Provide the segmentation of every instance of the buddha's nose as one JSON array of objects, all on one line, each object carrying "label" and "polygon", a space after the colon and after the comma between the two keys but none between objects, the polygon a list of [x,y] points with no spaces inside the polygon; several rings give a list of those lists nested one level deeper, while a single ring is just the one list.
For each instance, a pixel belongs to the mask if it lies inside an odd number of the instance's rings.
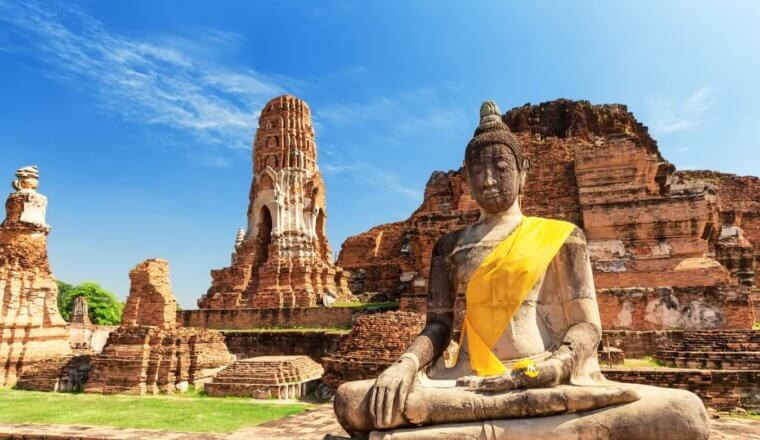
[{"label": "buddha's nose", "polygon": [[493,177],[491,171],[487,169],[486,173],[486,177],[484,181],[484,187],[487,188],[491,188],[495,186],[496,186],[497,182]]}]

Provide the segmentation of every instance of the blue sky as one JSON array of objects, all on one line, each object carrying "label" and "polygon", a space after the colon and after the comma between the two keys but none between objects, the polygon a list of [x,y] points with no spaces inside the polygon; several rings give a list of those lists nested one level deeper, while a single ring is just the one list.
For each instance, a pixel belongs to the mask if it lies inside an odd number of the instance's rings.
[{"label": "blue sky", "polygon": [[124,298],[128,292],[128,271],[144,258],[161,257],[170,260],[174,289],[182,306],[190,308],[210,284],[209,269],[227,265],[237,227],[244,226],[251,171],[251,140],[262,103],[286,91],[307,100],[314,113],[320,164],[327,183],[329,239],[336,254],[344,238],[378,224],[406,218],[420,203],[425,182],[433,170],[457,168],[476,121],[480,101],[494,98],[502,109],[559,98],[586,99],[596,103],[624,103],[653,132],[665,157],[679,168],[708,168],[740,174],[760,175],[760,142],[756,133],[760,114],[760,5],[756,2],[653,1],[497,2],[397,1],[369,2],[258,1],[194,2],[165,1],[37,2],[0,0],[0,170],[9,184],[16,168],[32,163],[41,166],[41,192],[49,196],[50,257],[56,277],[71,282],[98,281]]}]

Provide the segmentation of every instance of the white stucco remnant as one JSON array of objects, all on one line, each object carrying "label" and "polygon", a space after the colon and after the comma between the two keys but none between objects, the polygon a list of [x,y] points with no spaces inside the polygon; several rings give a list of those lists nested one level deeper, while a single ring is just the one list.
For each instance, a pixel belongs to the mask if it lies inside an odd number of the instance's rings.
[{"label": "white stucco remnant", "polygon": [[663,328],[698,329],[711,329],[720,327],[725,322],[725,317],[722,311],[718,308],[697,300],[693,300],[682,306],[678,298],[674,295],[663,295],[661,298],[655,299],[648,302],[645,314],[645,320]]},{"label": "white stucco remnant", "polygon": [[587,247],[591,260],[596,270],[602,272],[626,272],[626,264],[630,257],[626,250],[624,243],[620,240],[589,240]]},{"label": "white stucco remnant", "polygon": [[413,280],[417,274],[417,272],[415,271],[412,271],[408,272],[404,272],[400,275],[399,280],[402,282],[408,282]]},{"label": "white stucco remnant", "polygon": [[616,320],[616,327],[630,327],[632,323],[633,319],[632,314],[633,310],[633,306],[630,302],[626,301],[621,308],[617,315]]}]

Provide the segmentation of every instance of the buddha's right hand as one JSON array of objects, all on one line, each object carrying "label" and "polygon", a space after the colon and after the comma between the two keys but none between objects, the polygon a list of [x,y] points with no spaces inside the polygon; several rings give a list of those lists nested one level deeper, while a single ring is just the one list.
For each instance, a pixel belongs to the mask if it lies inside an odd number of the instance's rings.
[{"label": "buddha's right hand", "polygon": [[394,407],[398,405],[398,412],[401,413],[405,410],[406,399],[417,372],[417,366],[413,359],[407,358],[402,358],[380,374],[371,392],[369,404],[369,411],[375,427],[379,429],[390,427],[394,414]]}]

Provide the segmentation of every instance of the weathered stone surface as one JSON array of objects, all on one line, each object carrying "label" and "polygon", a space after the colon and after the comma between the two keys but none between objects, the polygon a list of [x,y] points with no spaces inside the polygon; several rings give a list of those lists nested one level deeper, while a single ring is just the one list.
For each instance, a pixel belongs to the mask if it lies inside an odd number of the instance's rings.
[{"label": "weathered stone surface", "polygon": [[331,386],[336,387],[344,382],[375,377],[396,360],[413,341],[415,337],[419,334],[424,326],[424,317],[420,314],[409,312],[386,312],[361,316],[357,320],[350,333],[342,338],[336,349],[321,359],[325,369],[324,382]]},{"label": "weathered stone surface", "polygon": [[305,102],[291,95],[283,95],[268,102],[262,111],[254,141],[254,160],[247,228],[243,236],[238,231],[231,266],[212,271],[212,285],[198,303],[199,307],[209,309],[307,307],[350,298],[347,274],[332,262],[332,252],[327,240],[325,228],[326,222],[325,185],[317,165],[317,152],[310,110]]},{"label": "weathered stone surface", "polygon": [[173,392],[184,383],[199,386],[211,379],[218,370],[231,362],[232,358],[224,343],[223,335],[219,331],[205,329],[179,327],[176,322],[176,301],[170,287],[168,263],[164,260],[150,259],[139,264],[130,272],[131,286],[121,326],[110,334],[102,353],[92,356],[90,363],[92,373],[84,388],[86,392],[142,394],[155,394],[161,392]]},{"label": "weathered stone surface", "polygon": [[205,390],[208,395],[215,397],[235,396],[242,397],[251,397],[259,399],[297,399],[308,394],[324,372],[322,366],[306,356],[292,356],[264,356],[238,360],[219,372],[213,380],[205,386]]},{"label": "weathered stone surface", "polygon": [[[677,172],[661,155],[655,141],[624,105],[593,105],[585,101],[556,100],[538,105],[526,105],[507,112],[502,118],[519,137],[531,164],[521,202],[525,214],[569,220],[585,229],[605,328],[653,329],[670,327],[675,320],[677,328],[746,328],[753,322],[750,286],[755,281],[754,264],[760,245],[760,179],[705,171]],[[422,205],[405,221],[382,225],[344,241],[337,263],[352,273],[350,283],[353,293],[386,292],[401,296],[401,310],[424,311],[432,246],[439,236],[473,222],[479,214],[461,171],[434,172],[427,184]],[[621,301],[620,291],[631,288],[642,290],[648,298]],[[678,304],[667,301],[677,297]]]},{"label": "weathered stone surface", "polygon": [[6,205],[6,217],[0,228],[0,386],[13,386],[21,374],[36,362],[46,358],[71,355],[71,351],[67,339],[66,325],[57,308],[57,287],[50,268],[47,251],[47,236],[50,229],[44,217],[47,200],[44,196],[36,192],[38,180],[37,167],[26,167],[19,170],[13,186],[17,191],[9,195]]}]

